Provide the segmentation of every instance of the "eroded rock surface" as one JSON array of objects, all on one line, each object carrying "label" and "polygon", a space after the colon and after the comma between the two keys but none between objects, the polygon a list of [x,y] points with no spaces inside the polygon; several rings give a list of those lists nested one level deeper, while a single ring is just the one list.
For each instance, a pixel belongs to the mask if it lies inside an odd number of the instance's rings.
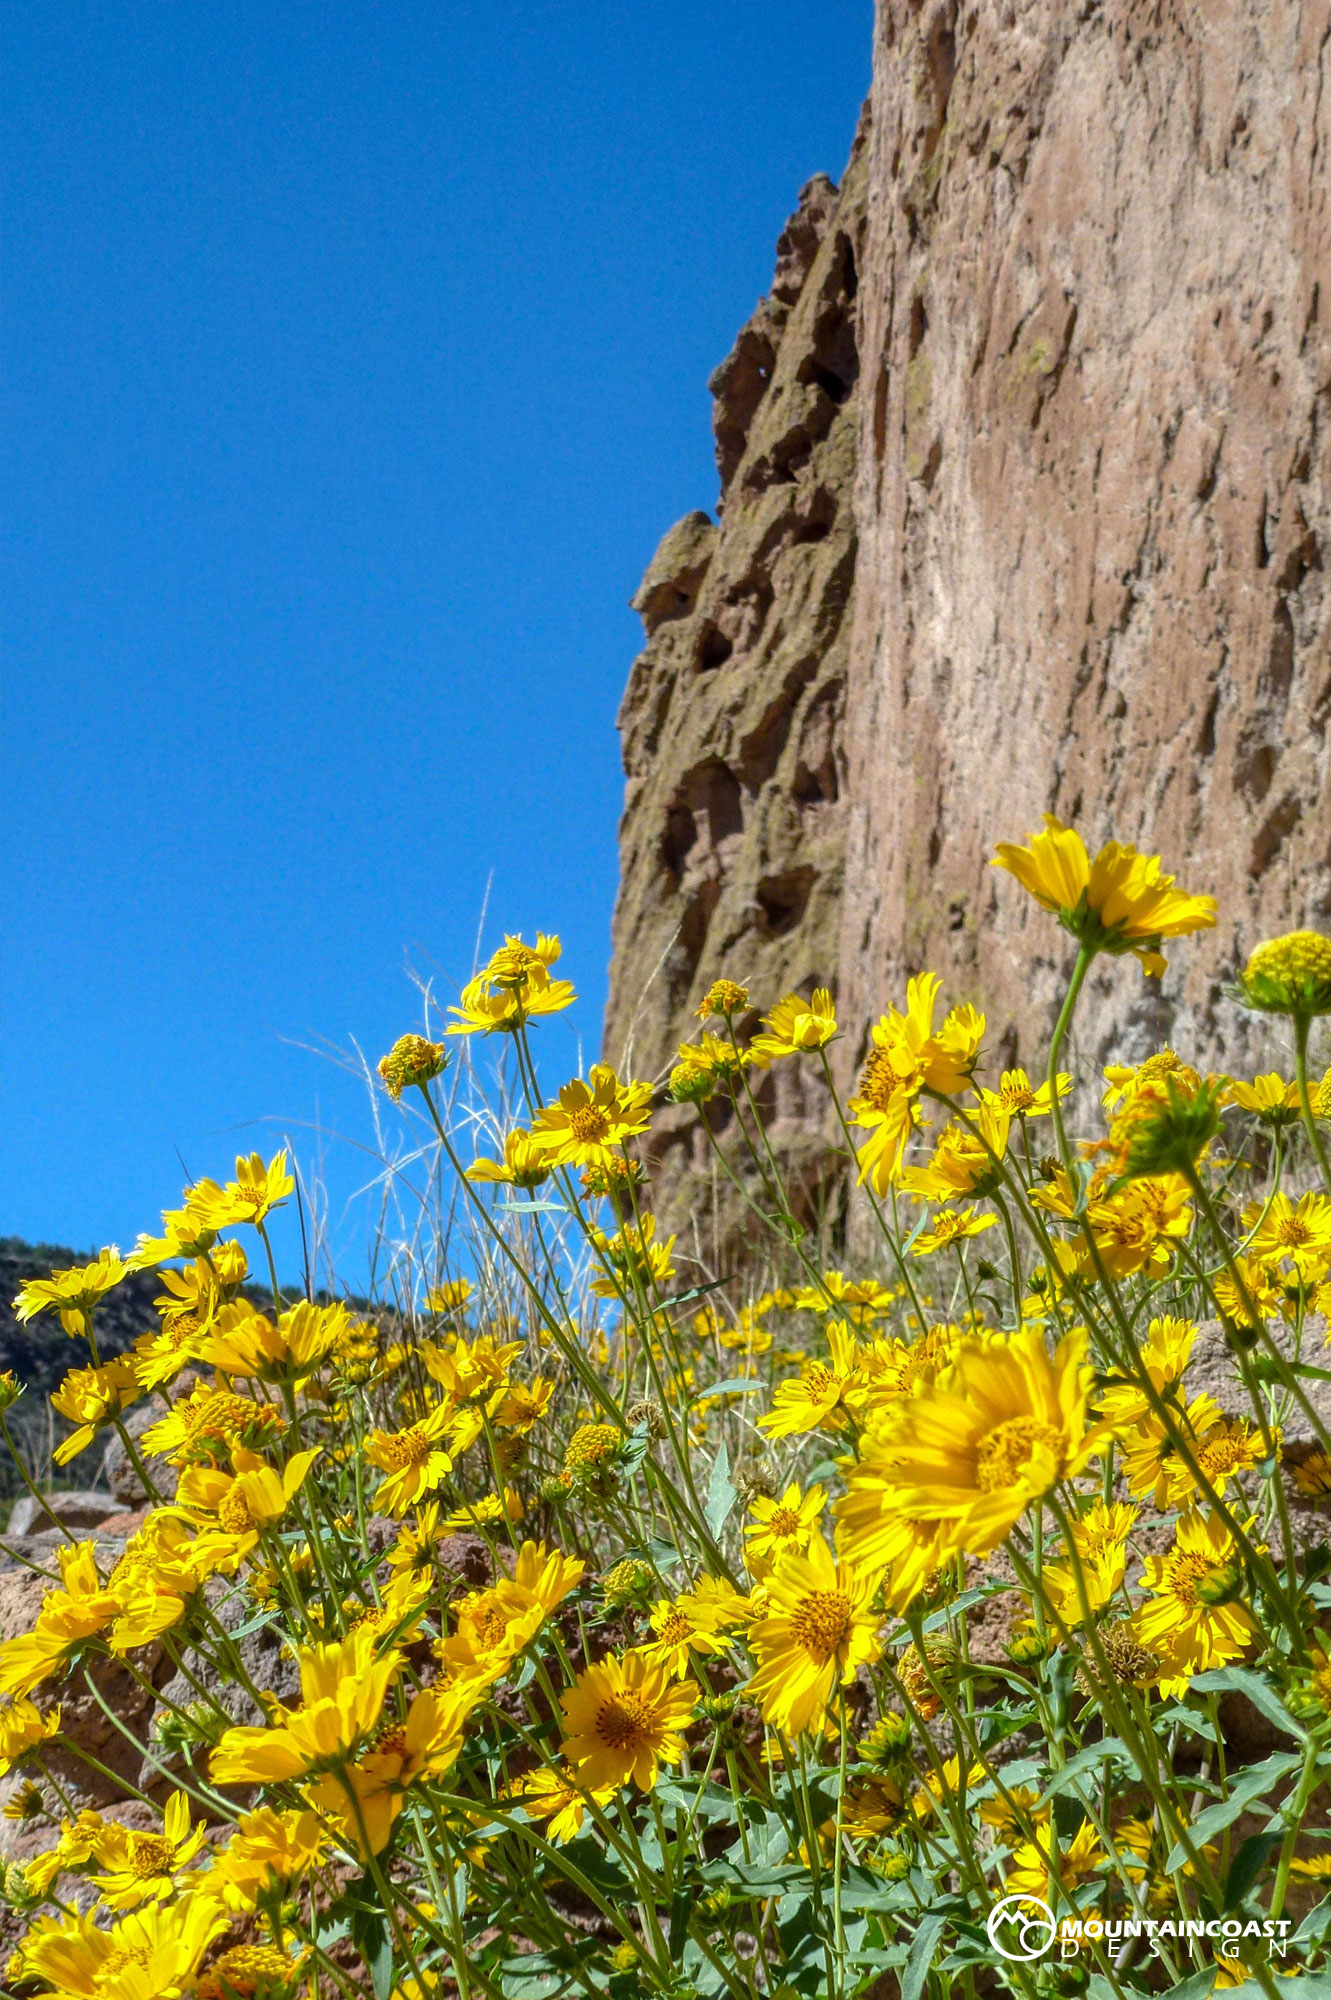
[{"label": "eroded rock surface", "polygon": [[1272,1053],[1270,1027],[1241,1014],[1220,992],[1238,957],[1273,931],[1331,922],[1331,802],[1327,798],[1329,465],[1331,234],[1328,0],[1242,0],[1203,13],[1179,0],[1075,6],[1064,0],[879,0],[860,326],[863,389],[856,507],[861,538],[847,742],[850,821],[840,971],[847,1018],[859,1023],[925,964],[989,1011],[996,1049],[1029,1058],[1044,1042],[1070,957],[1068,942],[1011,880],[986,865],[996,838],[1022,838],[1045,810],[1162,853],[1186,885],[1219,896],[1220,928],[1181,947],[1161,987],[1106,961],[1080,1016],[1083,1055],[1140,1054],[1164,1039],[1214,1065]]},{"label": "eroded rock surface", "polygon": [[[746,982],[762,1003],[833,978],[841,915],[845,824],[844,705],[856,539],[851,512],[860,374],[855,329],[868,154],[859,141],[840,189],[823,175],[809,182],[778,243],[775,281],[711,380],[721,499],[718,522],[696,511],[666,533],[634,600],[645,627],[646,647],[634,665],[619,719],[627,781],[605,1051],[641,1075],[664,1075],[678,1043],[702,1031],[691,1010],[721,971]],[[710,1154],[693,1112],[666,1107],[658,1116],[652,1139],[659,1208],[676,1228],[695,1218],[709,1247],[713,1240]],[[808,1079],[789,1066],[761,1080],[762,1107],[805,1203],[812,1206],[828,1170],[820,1113]],[[722,1240],[738,1220],[724,1197],[719,1204]]]}]

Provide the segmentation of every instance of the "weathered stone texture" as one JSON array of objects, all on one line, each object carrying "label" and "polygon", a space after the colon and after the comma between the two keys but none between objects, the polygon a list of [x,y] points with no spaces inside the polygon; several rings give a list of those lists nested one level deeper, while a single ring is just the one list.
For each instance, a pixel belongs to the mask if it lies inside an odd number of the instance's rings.
[{"label": "weathered stone texture", "polygon": [[[647,632],[619,716],[627,781],[605,1052],[640,1075],[665,1076],[678,1043],[702,1032],[692,1010],[718,973],[745,981],[764,1004],[833,976],[841,914],[845,819],[843,722],[855,540],[852,516],[858,365],[854,327],[867,160],[858,144],[840,191],[823,175],[808,183],[780,240],[775,282],[711,381],[721,500],[718,523],[695,511],[666,533],[634,600]],[[696,1212],[712,1239],[709,1153],[695,1113],[666,1106],[658,1115],[651,1139],[659,1208],[677,1227]],[[827,1170],[826,1150],[805,1077],[789,1064],[760,1080],[764,1113],[808,1202]]]},{"label": "weathered stone texture", "polygon": [[1219,930],[1180,947],[1160,989],[1126,964],[1105,964],[1080,1016],[1083,1054],[1138,1053],[1165,1036],[1210,1062],[1239,1061],[1271,1039],[1220,995],[1235,960],[1272,931],[1331,920],[1331,805],[1325,790],[1331,693],[1326,558],[1331,529],[1328,411],[1331,237],[1328,0],[1238,0],[1202,8],[1181,0],[880,1],[872,100],[868,219],[860,298],[862,389],[857,511],[861,539],[847,741],[850,828],[839,976],[846,1018],[859,1024],[926,964],[943,973],[950,996],[983,1003],[1005,1054],[1037,1054],[1068,965],[1069,942],[1010,879],[985,865],[996,838],[1022,838],[1048,809],[1077,822],[1091,840],[1115,836],[1161,852],[1186,885],[1220,897]]}]

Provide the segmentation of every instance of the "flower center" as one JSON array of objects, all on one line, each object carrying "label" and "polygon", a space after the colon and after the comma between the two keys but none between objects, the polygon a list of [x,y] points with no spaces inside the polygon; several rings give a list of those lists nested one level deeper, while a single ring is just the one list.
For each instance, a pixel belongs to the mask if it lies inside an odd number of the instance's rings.
[{"label": "flower center", "polygon": [[893,1064],[887,1052],[879,1048],[874,1048],[864,1064],[859,1083],[859,1095],[873,1111],[886,1112],[892,1104],[906,1089],[906,1082]]},{"label": "flower center", "polygon": [[593,1105],[576,1107],[569,1114],[569,1127],[575,1139],[582,1143],[603,1143],[609,1131],[610,1123],[604,1111]]},{"label": "flower center", "polygon": [[1177,1550],[1170,1559],[1168,1569],[1170,1589],[1178,1601],[1186,1607],[1196,1606],[1198,1586],[1213,1573],[1213,1565],[1204,1554]]},{"label": "flower center", "polygon": [[801,1525],[799,1514],[789,1507],[776,1507],[770,1518],[769,1525],[772,1533],[782,1537],[791,1537],[799,1534]]},{"label": "flower center", "polygon": [[597,1715],[597,1732],[605,1743],[615,1749],[626,1749],[640,1741],[646,1732],[652,1719],[651,1709],[641,1696],[626,1690],[603,1704]]},{"label": "flower center", "polygon": [[1287,1248],[1297,1248],[1311,1242],[1312,1233],[1306,1222],[1297,1215],[1291,1215],[1278,1223],[1275,1233],[1277,1242]]},{"label": "flower center", "polygon": [[229,1490],[220,1503],[218,1510],[219,1525],[228,1533],[244,1534],[254,1527],[253,1518],[242,1490],[237,1484]]},{"label": "flower center", "polygon": [[659,1636],[661,1644],[675,1646],[685,1643],[691,1637],[693,1628],[687,1616],[678,1610],[671,1610],[661,1628]]},{"label": "flower center", "polygon": [[424,1463],[428,1458],[432,1449],[431,1442],[418,1427],[412,1427],[398,1434],[388,1436],[380,1441],[380,1449],[391,1470],[399,1470]]},{"label": "flower center", "polygon": [[1003,1421],[987,1434],[979,1444],[976,1470],[977,1484],[983,1492],[992,1492],[1014,1485],[1029,1468],[1037,1450],[1046,1449],[1053,1455],[1056,1465],[1061,1463],[1060,1437],[1057,1431],[1032,1417],[1021,1417]]},{"label": "flower center", "polygon": [[820,1666],[834,1655],[849,1631],[852,1621],[849,1599],[840,1591],[815,1591],[803,1599],[793,1615],[792,1622],[797,1640]]},{"label": "flower center", "polygon": [[839,1391],[839,1386],[836,1378],[826,1366],[820,1363],[814,1363],[807,1368],[804,1377],[805,1385],[810,1395],[816,1399],[837,1397]]},{"label": "flower center", "polygon": [[1029,1109],[1035,1103],[1035,1094],[1029,1085],[1004,1084],[999,1091],[1004,1110],[1014,1113]]},{"label": "flower center", "polygon": [[405,1756],[407,1749],[406,1730],[404,1724],[384,1730],[376,1740],[374,1746],[375,1751],[382,1754]]},{"label": "flower center", "polygon": [[493,1647],[501,1643],[507,1632],[507,1621],[501,1609],[495,1605],[489,1605],[479,1610],[474,1619],[474,1627],[478,1643],[485,1648]]},{"label": "flower center", "polygon": [[129,1868],[134,1875],[142,1879],[170,1873],[174,1857],[173,1844],[167,1837],[132,1831],[129,1838]]}]

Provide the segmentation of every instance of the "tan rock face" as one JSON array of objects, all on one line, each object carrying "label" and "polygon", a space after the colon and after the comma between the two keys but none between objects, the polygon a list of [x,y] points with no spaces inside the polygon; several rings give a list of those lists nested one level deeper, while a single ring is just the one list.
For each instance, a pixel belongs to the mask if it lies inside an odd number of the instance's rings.
[{"label": "tan rock face", "polygon": [[[840,191],[822,175],[808,184],[780,240],[774,285],[711,380],[722,497],[719,524],[697,511],[667,533],[634,601],[646,628],[646,648],[634,664],[620,717],[627,782],[605,1053],[640,1075],[664,1076],[679,1042],[702,1032],[692,1012],[715,976],[741,979],[765,1007],[793,988],[832,982],[841,917],[845,824],[843,719],[856,542],[851,507],[857,420],[856,297],[868,158],[858,145]],[[658,1207],[674,1228],[696,1215],[710,1240],[713,1174],[707,1142],[693,1110],[664,1108],[651,1138]],[[810,1081],[789,1065],[761,1080],[762,1109],[809,1205],[827,1171],[819,1104],[809,1096]],[[722,1239],[737,1218],[720,1200]]]},{"label": "tan rock face", "polygon": [[[924,966],[942,973],[948,998],[986,1007],[992,1064],[1040,1057],[1072,958],[1071,942],[989,858],[998,839],[1022,839],[1048,810],[1077,823],[1092,847],[1112,836],[1160,853],[1185,887],[1219,897],[1218,930],[1175,946],[1164,982],[1144,981],[1134,961],[1102,961],[1083,998],[1075,1041],[1082,1061],[1140,1057],[1166,1040],[1210,1067],[1278,1057],[1278,1031],[1232,1006],[1221,989],[1256,941],[1297,925],[1331,928],[1331,802],[1328,798],[1331,313],[1331,0],[1237,0],[1203,12],[1184,0],[880,0],[870,112],[841,192],[814,181],[780,241],[777,281],[715,378],[721,525],[694,514],[667,535],[636,600],[649,632],[621,713],[628,781],[607,1052],[649,1073],[663,1066],[711,976],[725,969],[766,1001],[791,985],[834,984],[847,1036],[835,1053],[848,1081],[869,1024]],[[822,1085],[793,1073],[767,1080],[773,1137],[811,1188],[828,1181]],[[673,1227],[697,1198],[707,1158],[691,1113],[664,1111],[655,1130],[660,1193]]]},{"label": "tan rock face", "polygon": [[1187,4],[879,0],[860,325],[862,389],[857,511],[861,539],[846,745],[851,819],[839,971],[847,1019],[875,1014],[922,965],[942,972],[950,995],[988,1006],[992,1043],[1011,1056],[1038,1052],[1070,958],[1069,940],[987,858],[997,838],[1022,838],[1051,809],[1096,841],[1113,836],[1159,852],[1187,887],[1219,896],[1219,930],[1179,946],[1161,988],[1128,962],[1106,963],[1080,1017],[1083,1054],[1141,1053],[1164,1038],[1212,1063],[1271,1052],[1271,1032],[1223,999],[1220,984],[1256,941],[1284,928],[1331,923],[1331,805],[1325,791],[1331,688],[1328,623],[1331,234],[1328,1],[1243,0],[1201,11]]}]

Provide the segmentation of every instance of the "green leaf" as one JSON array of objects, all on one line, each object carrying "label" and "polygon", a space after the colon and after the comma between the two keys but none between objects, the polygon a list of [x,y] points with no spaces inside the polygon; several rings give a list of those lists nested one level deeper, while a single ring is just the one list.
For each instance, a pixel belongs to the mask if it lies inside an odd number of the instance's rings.
[{"label": "green leaf", "polygon": [[1278,1729],[1302,1742],[1307,1743],[1307,1731],[1289,1714],[1268,1682],[1250,1668],[1227,1667],[1204,1672],[1192,1681],[1192,1690],[1203,1692],[1236,1692],[1244,1694]]},{"label": "green leaf", "polygon": [[[1204,1843],[1228,1826],[1280,1779],[1299,1767],[1303,1760],[1297,1752],[1276,1753],[1259,1765],[1247,1767],[1232,1779],[1229,1798],[1205,1809],[1193,1822],[1190,1830],[1194,1847],[1200,1850]],[[1165,1873],[1171,1873],[1184,1866],[1187,1856],[1184,1845],[1180,1842],[1175,1844],[1166,1860]]]},{"label": "green leaf", "polygon": [[1217,1969],[1211,1965],[1189,1975],[1168,1990],[1161,2000],[1203,2000],[1212,1993]]},{"label": "green leaf", "polygon": [[1250,1835],[1241,1845],[1233,1859],[1223,1889],[1222,1909],[1228,1911],[1241,1904],[1256,1880],[1271,1853],[1279,1847],[1284,1836],[1281,1831],[1267,1831]]},{"label": "green leaf", "polygon": [[704,1518],[713,1537],[718,1539],[736,1500],[736,1493],[730,1474],[728,1450],[724,1440],[720,1446],[712,1469]]},{"label": "green leaf", "polygon": [[[357,1903],[351,1911],[350,1934],[369,1971],[376,2000],[388,2000],[393,1984],[393,1960],[391,1936],[387,1919],[382,1907],[367,1901]],[[364,1876],[356,1888],[368,1897],[375,1896],[373,1882]]]},{"label": "green leaf", "polygon": [[1101,1763],[1110,1759],[1121,1762],[1129,1768],[1133,1765],[1133,1757],[1119,1737],[1109,1737],[1091,1745],[1077,1754],[1051,1778],[1039,1803],[1047,1803]]},{"label": "green leaf", "polygon": [[692,1399],[692,1406],[696,1406],[708,1400],[729,1394],[746,1395],[762,1392],[765,1385],[746,1377],[735,1377],[710,1384],[696,1394]]},{"label": "green leaf", "polygon": [[936,1947],[947,1920],[946,1912],[932,1912],[925,1915],[917,1928],[901,1979],[901,2000],[920,2000]]}]

